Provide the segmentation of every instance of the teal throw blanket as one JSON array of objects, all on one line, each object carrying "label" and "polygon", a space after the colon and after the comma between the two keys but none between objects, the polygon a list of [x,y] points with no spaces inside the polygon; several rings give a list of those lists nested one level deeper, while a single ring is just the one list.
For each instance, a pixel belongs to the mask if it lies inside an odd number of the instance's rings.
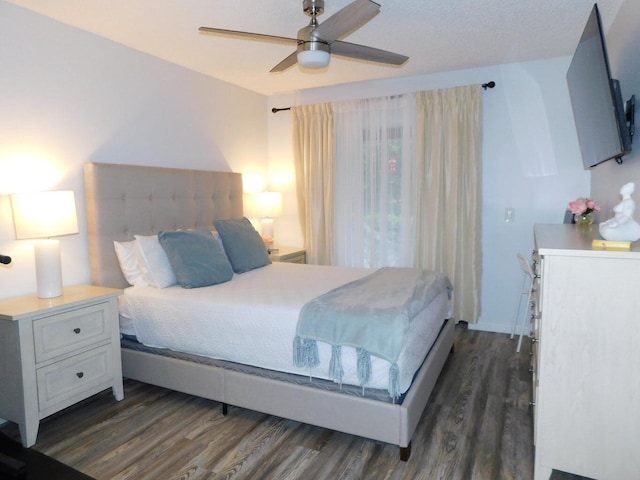
[{"label": "teal throw blanket", "polygon": [[342,377],[341,346],[356,347],[358,356],[358,377],[362,386],[366,385],[370,375],[370,354],[391,362],[389,374],[389,393],[395,399],[399,394],[397,361],[402,347],[405,334],[413,318],[439,294],[444,291],[452,292],[451,283],[445,275],[433,271],[409,268],[381,268],[370,275],[337,288],[308,302],[300,312],[294,344],[294,362],[296,366],[313,368],[319,365],[317,340],[332,345],[332,355],[329,376],[341,384]]}]

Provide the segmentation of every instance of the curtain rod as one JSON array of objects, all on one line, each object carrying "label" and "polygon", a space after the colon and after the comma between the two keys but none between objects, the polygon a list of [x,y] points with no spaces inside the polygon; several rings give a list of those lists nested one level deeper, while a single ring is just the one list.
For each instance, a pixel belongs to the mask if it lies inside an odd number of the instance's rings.
[{"label": "curtain rod", "polygon": [[[488,82],[483,84],[480,86],[484,89],[482,90],[493,89],[496,85],[495,81],[490,81]],[[275,114],[281,111],[287,111],[291,109],[291,107],[287,107],[279,108],[274,107],[270,110]]]}]

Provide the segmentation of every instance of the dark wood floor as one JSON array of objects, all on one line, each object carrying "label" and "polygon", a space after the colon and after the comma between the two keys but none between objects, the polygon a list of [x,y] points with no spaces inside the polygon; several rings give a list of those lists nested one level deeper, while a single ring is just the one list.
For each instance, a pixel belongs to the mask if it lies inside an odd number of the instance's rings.
[{"label": "dark wood floor", "polygon": [[[413,437],[411,459],[407,462],[399,461],[397,447],[234,407],[223,417],[219,403],[131,381],[125,381],[125,400],[116,403],[109,390],[42,421],[35,449],[100,480],[131,479],[141,480],[182,479],[442,479],[528,480],[533,478],[532,420],[529,405],[531,390],[528,352],[515,354],[515,343],[508,335],[466,330],[463,325],[458,327],[456,350],[447,363]],[[1,430],[17,439],[17,428],[11,423]]]}]

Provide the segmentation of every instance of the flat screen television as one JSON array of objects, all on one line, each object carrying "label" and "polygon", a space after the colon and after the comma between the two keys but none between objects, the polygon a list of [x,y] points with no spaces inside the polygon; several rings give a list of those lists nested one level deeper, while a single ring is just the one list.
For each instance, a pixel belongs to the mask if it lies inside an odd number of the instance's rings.
[{"label": "flat screen television", "polygon": [[595,4],[589,17],[567,72],[567,81],[584,167],[589,168],[611,159],[616,159],[620,164],[624,155],[630,152],[633,132],[633,111],[635,96],[631,98],[624,107],[619,82],[611,78],[611,74],[603,29],[597,4]]}]

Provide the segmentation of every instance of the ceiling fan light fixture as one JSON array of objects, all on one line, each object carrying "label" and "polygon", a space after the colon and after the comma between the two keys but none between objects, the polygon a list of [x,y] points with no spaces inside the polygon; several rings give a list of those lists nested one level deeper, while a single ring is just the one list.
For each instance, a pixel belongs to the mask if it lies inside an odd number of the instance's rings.
[{"label": "ceiling fan light fixture", "polygon": [[304,68],[313,69],[319,69],[324,68],[328,66],[330,60],[330,56],[329,52],[321,50],[305,50],[297,52],[297,60],[300,66]]}]

